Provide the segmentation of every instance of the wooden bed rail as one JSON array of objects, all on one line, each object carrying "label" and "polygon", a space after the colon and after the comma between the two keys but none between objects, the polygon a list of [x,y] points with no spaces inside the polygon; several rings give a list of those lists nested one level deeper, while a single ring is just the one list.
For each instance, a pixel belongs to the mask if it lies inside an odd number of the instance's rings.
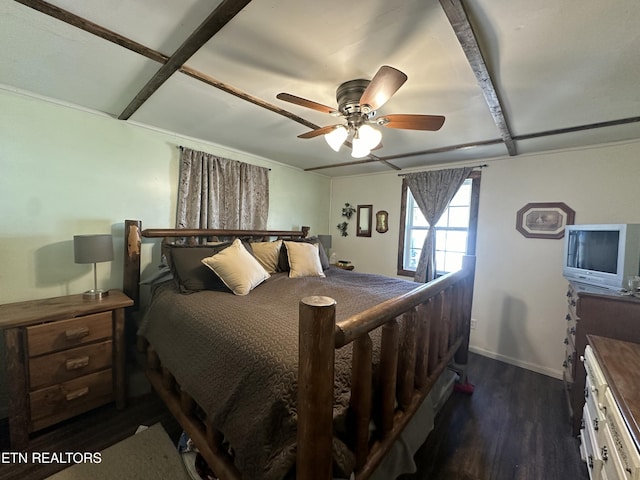
[{"label": "wooden bed rail", "polygon": [[149,238],[178,237],[190,237],[195,238],[199,237],[230,236],[264,238],[276,237],[279,238],[291,238],[306,237],[310,229],[308,226],[304,226],[298,231],[276,230],[246,230],[224,229],[146,229],[142,231],[142,236]]},{"label": "wooden bed rail", "polygon": [[[333,360],[336,349],[353,342],[352,379],[350,407],[356,428],[350,443],[356,457],[356,480],[368,479],[422,403],[437,379],[455,357],[457,362],[466,364],[469,338],[472,298],[475,269],[475,257],[464,258],[463,269],[418,287],[409,293],[382,303],[335,324],[335,301],[326,297],[309,297],[301,300],[299,325],[298,422],[298,437],[297,478],[308,480],[330,480],[331,474],[332,442],[333,403],[325,399],[333,396]],[[379,385],[372,385],[372,368],[373,361],[371,331],[381,327],[382,333],[379,366]],[[374,409],[373,390],[381,391],[380,406]],[[374,434],[370,436],[370,424],[372,420],[376,426]]]}]

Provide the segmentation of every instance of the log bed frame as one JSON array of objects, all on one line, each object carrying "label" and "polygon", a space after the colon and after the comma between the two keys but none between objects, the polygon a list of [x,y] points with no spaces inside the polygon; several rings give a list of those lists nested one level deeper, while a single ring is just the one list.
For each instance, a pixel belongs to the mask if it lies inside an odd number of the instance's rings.
[{"label": "log bed frame", "polygon": [[[299,303],[299,358],[297,411],[298,417],[296,477],[305,480],[330,480],[332,476],[332,461],[334,358],[335,350],[353,342],[352,379],[350,406],[355,422],[350,446],[354,452],[356,461],[355,478],[361,480],[369,478],[419,407],[442,372],[453,362],[464,370],[468,360],[469,335],[476,257],[466,256],[460,271],[446,275],[337,323],[335,319],[335,301],[327,297],[305,297]],[[146,350],[146,373],[152,385],[176,419],[190,436],[213,471],[221,480],[237,480],[243,477],[222,445],[223,436],[206,417],[187,392],[181,390],[172,374],[163,366],[151,345],[139,337],[138,348]],[[304,226],[300,231],[261,231],[142,229],[140,220],[125,220],[124,292],[139,305],[139,294],[141,238],[161,238],[165,241],[174,241],[179,238],[190,244],[197,244],[200,238],[249,237],[256,239],[293,239],[307,236],[309,228]],[[374,402],[372,379],[372,343],[369,333],[376,328],[382,328],[379,384],[376,390],[381,397]],[[370,421],[376,424],[375,434],[370,434]]]}]

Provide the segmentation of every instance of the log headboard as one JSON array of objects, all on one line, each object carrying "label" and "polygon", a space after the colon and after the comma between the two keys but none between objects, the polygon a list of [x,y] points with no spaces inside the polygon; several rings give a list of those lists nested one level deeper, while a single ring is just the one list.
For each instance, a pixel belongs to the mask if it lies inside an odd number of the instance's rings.
[{"label": "log headboard", "polygon": [[142,230],[142,224],[140,220],[124,220],[124,247],[123,292],[134,301],[134,308],[138,308],[140,295],[141,248],[142,238],[163,238],[162,242],[179,242],[191,245],[199,244],[204,240],[223,240],[238,238],[268,241],[274,239],[295,239],[308,237],[310,227],[304,226],[299,230],[258,230],[204,229],[148,229]]}]

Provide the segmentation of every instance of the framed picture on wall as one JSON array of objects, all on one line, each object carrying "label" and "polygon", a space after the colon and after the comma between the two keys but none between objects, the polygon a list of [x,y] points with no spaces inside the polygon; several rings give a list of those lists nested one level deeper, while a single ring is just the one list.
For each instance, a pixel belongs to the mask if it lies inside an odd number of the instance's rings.
[{"label": "framed picture on wall", "polygon": [[523,235],[528,238],[557,239],[563,238],[565,226],[574,224],[575,212],[565,204],[560,202],[551,202],[549,203],[528,203],[517,212],[516,225],[516,229]]},{"label": "framed picture on wall", "polygon": [[356,235],[360,237],[371,237],[372,233],[372,205],[357,205],[357,230]]}]

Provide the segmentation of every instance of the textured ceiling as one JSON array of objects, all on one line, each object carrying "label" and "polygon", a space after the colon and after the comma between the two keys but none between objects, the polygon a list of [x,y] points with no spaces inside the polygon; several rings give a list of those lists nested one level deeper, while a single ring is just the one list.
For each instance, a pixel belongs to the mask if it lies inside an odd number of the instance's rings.
[{"label": "textured ceiling", "polygon": [[[638,0],[603,2],[599,0],[466,0],[365,1],[255,0],[244,5],[182,63],[199,78],[176,70],[125,120],[224,145],[304,169],[332,166],[314,171],[334,176],[404,169],[448,161],[471,160],[640,138],[640,36],[637,29],[640,7]],[[106,113],[118,119],[149,81],[216,9],[223,10],[234,3],[196,0],[57,0],[52,2],[3,0],[0,4],[0,85]],[[319,126],[337,123],[333,116],[276,99],[277,93],[286,92],[334,107],[336,87],[343,81],[372,77],[381,65],[390,65],[406,73],[409,79],[379,112],[445,115],[445,125],[437,132],[383,129],[383,148],[373,151],[375,157],[354,165],[333,166],[355,162],[347,148],[334,153],[320,137],[304,140],[296,136],[312,129],[291,117]],[[472,29],[471,43],[476,42],[486,71],[480,82],[446,13],[446,5],[462,5]],[[93,27],[140,45],[145,55],[90,32]],[[487,85],[493,87],[493,103],[487,101]],[[32,7],[54,10],[60,19]]]}]

